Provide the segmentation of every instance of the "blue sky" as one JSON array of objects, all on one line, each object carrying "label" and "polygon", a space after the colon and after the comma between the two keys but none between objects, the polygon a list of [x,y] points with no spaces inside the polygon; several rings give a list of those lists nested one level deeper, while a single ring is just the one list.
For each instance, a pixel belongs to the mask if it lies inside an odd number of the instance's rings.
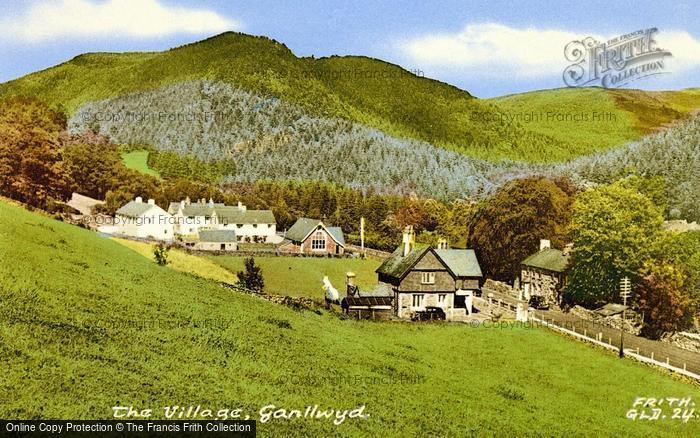
[{"label": "blue sky", "polygon": [[633,82],[633,87],[647,89],[674,89],[700,86],[700,4],[696,1],[621,1],[552,2],[511,0],[471,1],[317,1],[127,0],[54,0],[12,1],[0,0],[0,25],[4,30],[0,40],[0,82],[65,61],[85,51],[107,51],[161,50],[210,36],[230,29],[274,38],[284,43],[299,56],[319,56],[352,54],[372,56],[399,64],[410,70],[418,69],[427,76],[451,83],[482,97],[564,86],[561,73],[568,64],[563,55],[565,42],[593,35],[599,40],[650,27],[658,28],[657,40],[659,46],[674,53],[666,68],[669,73]]}]

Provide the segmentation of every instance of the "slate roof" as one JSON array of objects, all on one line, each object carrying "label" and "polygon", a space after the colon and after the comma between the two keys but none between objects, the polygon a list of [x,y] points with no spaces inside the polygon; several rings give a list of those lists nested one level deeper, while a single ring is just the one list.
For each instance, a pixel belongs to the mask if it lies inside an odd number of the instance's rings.
[{"label": "slate roof", "polygon": [[[322,221],[316,219],[304,218],[299,218],[287,232],[285,237],[291,241],[297,243],[302,241],[315,229],[320,225],[323,225]],[[343,231],[340,227],[326,227],[326,228],[334,240],[339,244],[344,247],[345,243]]]},{"label": "slate roof", "polygon": [[[473,250],[469,249],[432,249],[436,255],[451,272],[457,277],[482,277],[482,273],[476,256]],[[426,252],[431,251],[430,246],[423,244],[415,244],[413,249],[405,258],[403,255],[403,246],[399,246],[392,254],[389,258],[384,261],[376,271],[377,273],[389,276],[398,279],[402,278],[418,261]]]},{"label": "slate roof", "polygon": [[336,241],[339,244],[344,247],[345,245],[344,235],[342,229],[339,227],[329,227],[327,228],[329,232]]},{"label": "slate roof", "polygon": [[276,222],[275,218],[271,210],[244,210],[240,209],[236,206],[226,206],[224,207],[216,207],[213,209],[217,214],[219,223],[237,224],[238,223],[242,224],[246,223],[255,224],[275,224]]},{"label": "slate roof", "polygon": [[388,258],[379,266],[375,272],[395,278],[401,278],[422,256],[426,252],[430,250],[430,246],[423,244],[415,244],[413,249],[405,258],[403,255],[403,246],[399,246],[392,254],[389,258]]},{"label": "slate roof", "polygon": [[235,230],[199,230],[199,238],[200,242],[237,242]]},{"label": "slate roof", "polygon": [[320,220],[305,218],[299,218],[286,233],[285,237],[294,242],[300,242],[314,229],[322,222]]},{"label": "slate roof", "polygon": [[117,210],[116,213],[118,215],[134,218],[138,217],[142,215],[155,206],[147,203],[140,202],[140,203],[132,200]]},{"label": "slate roof", "polygon": [[[183,209],[183,214],[187,217],[201,216],[206,217],[211,217],[215,212],[218,218],[219,223],[236,224],[275,224],[276,221],[271,210],[245,210],[241,209],[237,206],[227,206],[222,203],[213,203],[213,207],[206,203],[197,203],[186,204]],[[175,214],[180,209],[180,202],[171,202],[168,210],[171,214]]]},{"label": "slate roof", "polygon": [[[179,210],[181,202],[170,202],[168,209],[168,213],[175,214]],[[198,202],[194,202],[189,204],[185,204],[185,208],[190,207],[198,207],[196,206],[210,208],[210,204],[208,202],[204,203]],[[223,203],[213,203],[213,207],[223,207],[226,205]]]},{"label": "slate roof", "polygon": [[551,248],[547,248],[531,255],[521,262],[523,265],[556,272],[564,272],[568,266],[569,256],[564,254],[561,250]]},{"label": "slate roof", "polygon": [[458,277],[482,277],[482,272],[478,260],[474,251],[470,249],[435,249],[434,251],[447,267],[451,271]]}]

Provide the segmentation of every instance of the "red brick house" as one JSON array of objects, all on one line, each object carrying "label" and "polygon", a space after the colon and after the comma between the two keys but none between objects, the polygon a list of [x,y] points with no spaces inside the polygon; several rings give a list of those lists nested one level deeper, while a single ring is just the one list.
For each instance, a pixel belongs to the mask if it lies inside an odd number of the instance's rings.
[{"label": "red brick house", "polygon": [[285,240],[279,247],[280,251],[316,255],[339,255],[344,253],[345,245],[344,236],[342,230],[338,227],[330,227],[325,225],[322,221],[308,218],[300,218],[295,223],[285,234]]}]

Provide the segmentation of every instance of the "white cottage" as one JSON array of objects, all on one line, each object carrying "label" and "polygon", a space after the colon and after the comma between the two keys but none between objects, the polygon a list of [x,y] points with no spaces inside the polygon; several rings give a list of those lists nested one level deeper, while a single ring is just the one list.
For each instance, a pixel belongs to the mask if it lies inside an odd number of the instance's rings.
[{"label": "white cottage", "polygon": [[145,204],[141,197],[137,197],[116,211],[113,228],[111,227],[113,234],[121,235],[130,237],[161,240],[168,241],[173,239],[174,233],[174,223],[172,215],[156,205],[154,199],[149,199]]},{"label": "white cottage", "polygon": [[175,233],[184,237],[196,238],[202,230],[234,230],[238,242],[261,242],[278,243],[281,239],[276,232],[276,221],[271,210],[249,210],[240,201],[237,206],[228,206],[222,203],[216,203],[211,199],[207,202],[204,198],[197,202],[192,202],[188,199],[170,204],[168,212],[173,215],[175,226]]}]

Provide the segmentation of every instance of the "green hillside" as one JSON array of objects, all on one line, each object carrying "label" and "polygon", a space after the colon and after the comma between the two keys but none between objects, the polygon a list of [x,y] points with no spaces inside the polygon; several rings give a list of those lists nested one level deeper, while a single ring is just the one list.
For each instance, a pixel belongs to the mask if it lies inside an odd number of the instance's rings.
[{"label": "green hillside", "polygon": [[[277,97],[299,106],[315,116],[338,117],[359,122],[397,136],[413,138],[481,158],[495,160],[504,158],[543,162],[563,160],[639,137],[647,131],[634,126],[634,109],[624,102],[627,96],[634,101],[640,92],[618,91],[620,99],[598,96],[596,91],[570,90],[565,92],[566,108],[583,108],[590,112],[599,108],[618,109],[618,122],[601,129],[546,123],[533,125],[527,122],[504,123],[500,116],[505,112],[557,107],[560,92],[531,93],[492,100],[476,99],[467,92],[441,82],[417,76],[395,65],[371,58],[353,56],[322,58],[298,58],[284,45],[267,38],[234,33],[226,33],[206,40],[158,53],[94,53],[81,55],[63,64],[0,85],[0,95],[19,94],[36,96],[73,114],[83,103],[125,95],[132,92],[156,89],[179,82],[198,79],[230,83],[261,95]],[[691,108],[700,107],[700,94],[682,94],[683,103],[658,120],[649,120],[650,127],[657,128],[657,123],[685,116]]]},{"label": "green hillside", "polygon": [[366,419],[349,419],[338,427],[325,420],[275,420],[260,426],[262,436],[325,436],[336,434],[371,436],[461,436],[473,433],[522,436],[545,430],[548,435],[571,435],[573,424],[585,435],[696,436],[700,430],[697,418],[685,424],[672,420],[632,421],[624,417],[637,396],[700,398],[700,389],[640,364],[629,362],[542,329],[471,328],[461,324],[416,324],[343,321],[324,312],[297,311],[250,296],[239,295],[212,282],[157,265],[116,242],[89,231],[34,214],[2,201],[0,205],[0,401],[0,418],[109,418],[114,405],[161,411],[162,406],[200,404],[216,410],[240,408],[254,419],[264,405],[301,409],[313,405],[351,409],[365,404]]},{"label": "green hillside", "polygon": [[137,150],[129,152],[122,152],[121,155],[123,161],[127,168],[131,169],[136,170],[142,173],[160,178],[159,173],[155,170],[151,169],[148,165],[148,159],[149,151],[143,150]]},{"label": "green hillside", "polygon": [[526,129],[552,138],[571,146],[572,156],[581,155],[601,149],[605,149],[638,139],[678,120],[685,119],[700,106],[700,92],[696,89],[661,92],[596,88],[564,88],[531,92],[494,98],[488,100],[498,106],[507,119],[511,117],[520,120]]}]

